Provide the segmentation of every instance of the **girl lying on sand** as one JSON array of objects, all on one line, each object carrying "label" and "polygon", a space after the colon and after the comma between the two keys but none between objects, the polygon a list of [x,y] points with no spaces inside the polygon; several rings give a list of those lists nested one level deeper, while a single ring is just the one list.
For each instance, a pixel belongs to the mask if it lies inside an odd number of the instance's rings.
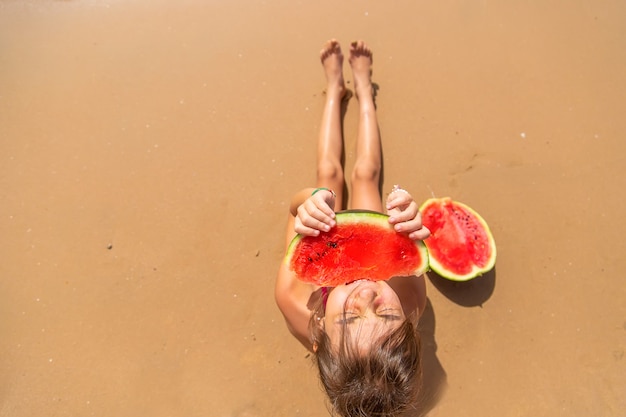
[{"label": "girl lying on sand", "polygon": [[[335,413],[344,416],[392,416],[401,413],[416,400],[421,372],[419,335],[415,326],[426,305],[424,276],[401,277],[383,281],[360,280],[333,288],[321,288],[299,280],[283,261],[278,274],[275,290],[276,301],[292,334],[314,354],[321,381]],[[314,236],[329,230],[335,225],[335,208],[341,209],[343,203],[344,175],[341,162],[343,143],[341,123],[341,103],[346,91],[342,71],[343,53],[337,40],[329,40],[321,51],[321,60],[327,80],[326,98],[317,150],[317,188],[308,188],[296,193],[291,202],[286,237],[287,246],[296,233]],[[348,209],[363,209],[383,212],[380,190],[381,144],[371,80],[372,53],[363,40],[350,44],[349,59],[359,105],[359,120],[354,169],[351,176],[351,200]],[[409,193],[395,186],[388,197],[384,208],[396,231],[416,240],[428,238],[430,231],[423,226],[417,204]]]}]

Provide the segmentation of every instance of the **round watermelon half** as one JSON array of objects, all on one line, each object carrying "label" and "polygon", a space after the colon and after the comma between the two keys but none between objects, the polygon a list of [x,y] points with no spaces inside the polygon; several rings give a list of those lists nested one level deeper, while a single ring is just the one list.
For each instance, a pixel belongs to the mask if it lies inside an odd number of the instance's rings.
[{"label": "round watermelon half", "polygon": [[359,210],[352,210],[336,213],[336,225],[328,232],[322,232],[316,237],[297,235],[291,242],[286,255],[285,260],[300,280],[322,286],[336,286],[362,279],[375,280],[387,280],[396,276],[420,275],[428,268],[428,253],[422,241],[414,241],[403,234],[397,233],[389,223],[387,215],[375,212]]},{"label": "round watermelon half", "polygon": [[420,208],[423,223],[431,232],[431,236],[424,241],[428,249],[429,255],[429,265],[431,269],[441,276],[456,281],[466,281],[489,271],[494,267],[496,259],[496,248],[494,239],[485,220],[475,211],[466,205],[446,197],[429,199]]}]

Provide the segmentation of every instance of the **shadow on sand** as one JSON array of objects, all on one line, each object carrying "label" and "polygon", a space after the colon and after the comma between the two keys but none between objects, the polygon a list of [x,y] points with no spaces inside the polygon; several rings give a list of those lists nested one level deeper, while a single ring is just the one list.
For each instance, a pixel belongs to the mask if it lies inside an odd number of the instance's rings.
[{"label": "shadow on sand", "polygon": [[430,300],[427,300],[427,305],[419,321],[418,328],[421,338],[422,368],[423,375],[422,380],[422,388],[413,411],[406,413],[407,417],[423,417],[436,406],[447,385],[447,375],[437,357],[437,345],[435,339],[435,317],[433,308]]},{"label": "shadow on sand", "polygon": [[432,284],[438,289],[440,293],[456,304],[466,307],[482,306],[491,296],[494,292],[496,279],[496,270],[495,268],[490,271],[469,281],[461,282],[452,281],[442,277],[430,270],[427,275]]},{"label": "shadow on sand", "polygon": [[[409,417],[424,417],[436,406],[447,386],[447,376],[437,356],[437,346],[435,338],[435,317],[433,308],[429,298],[425,311],[419,321],[418,329],[421,335],[422,351],[422,364],[423,374],[421,391],[413,411],[405,414]],[[485,274],[467,282],[457,282],[446,279],[431,271],[427,275],[432,284],[446,297],[453,302],[464,307],[482,306],[492,295],[495,289],[496,273],[495,268]]]}]

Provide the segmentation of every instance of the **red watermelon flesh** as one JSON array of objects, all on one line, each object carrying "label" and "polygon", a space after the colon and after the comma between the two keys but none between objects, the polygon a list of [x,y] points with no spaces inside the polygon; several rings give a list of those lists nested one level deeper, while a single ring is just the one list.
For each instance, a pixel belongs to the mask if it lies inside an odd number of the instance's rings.
[{"label": "red watermelon flesh", "polygon": [[289,246],[285,260],[300,280],[322,286],[335,286],[352,282],[360,279],[385,280],[395,276],[403,276],[418,275],[424,272],[428,264],[428,256],[424,243],[411,240],[405,235],[396,232],[388,221],[388,216],[377,212],[361,211],[347,211],[335,214],[337,225],[330,231],[315,237],[296,236]]},{"label": "red watermelon flesh", "polygon": [[449,198],[434,198],[426,201],[420,208],[423,223],[431,232],[431,236],[425,240],[429,253],[429,260],[430,268],[441,276],[457,281],[466,281],[482,274],[492,269],[495,264],[496,254],[495,242],[486,222],[478,213],[463,203],[454,201]]}]

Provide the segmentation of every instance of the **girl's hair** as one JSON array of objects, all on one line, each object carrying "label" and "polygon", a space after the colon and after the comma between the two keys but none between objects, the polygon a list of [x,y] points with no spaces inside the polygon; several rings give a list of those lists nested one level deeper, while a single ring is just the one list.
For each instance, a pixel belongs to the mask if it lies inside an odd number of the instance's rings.
[{"label": "girl's hair", "polygon": [[401,414],[415,403],[420,387],[421,374],[420,341],[416,325],[408,318],[396,329],[389,334],[378,339],[369,341],[370,349],[363,352],[358,350],[359,339],[347,337],[348,329],[344,324],[341,334],[341,338],[338,348],[333,348],[330,339],[320,324],[317,311],[311,318],[310,327],[316,351],[313,360],[318,365],[320,379],[335,413],[343,417],[359,417],[396,416]]}]

